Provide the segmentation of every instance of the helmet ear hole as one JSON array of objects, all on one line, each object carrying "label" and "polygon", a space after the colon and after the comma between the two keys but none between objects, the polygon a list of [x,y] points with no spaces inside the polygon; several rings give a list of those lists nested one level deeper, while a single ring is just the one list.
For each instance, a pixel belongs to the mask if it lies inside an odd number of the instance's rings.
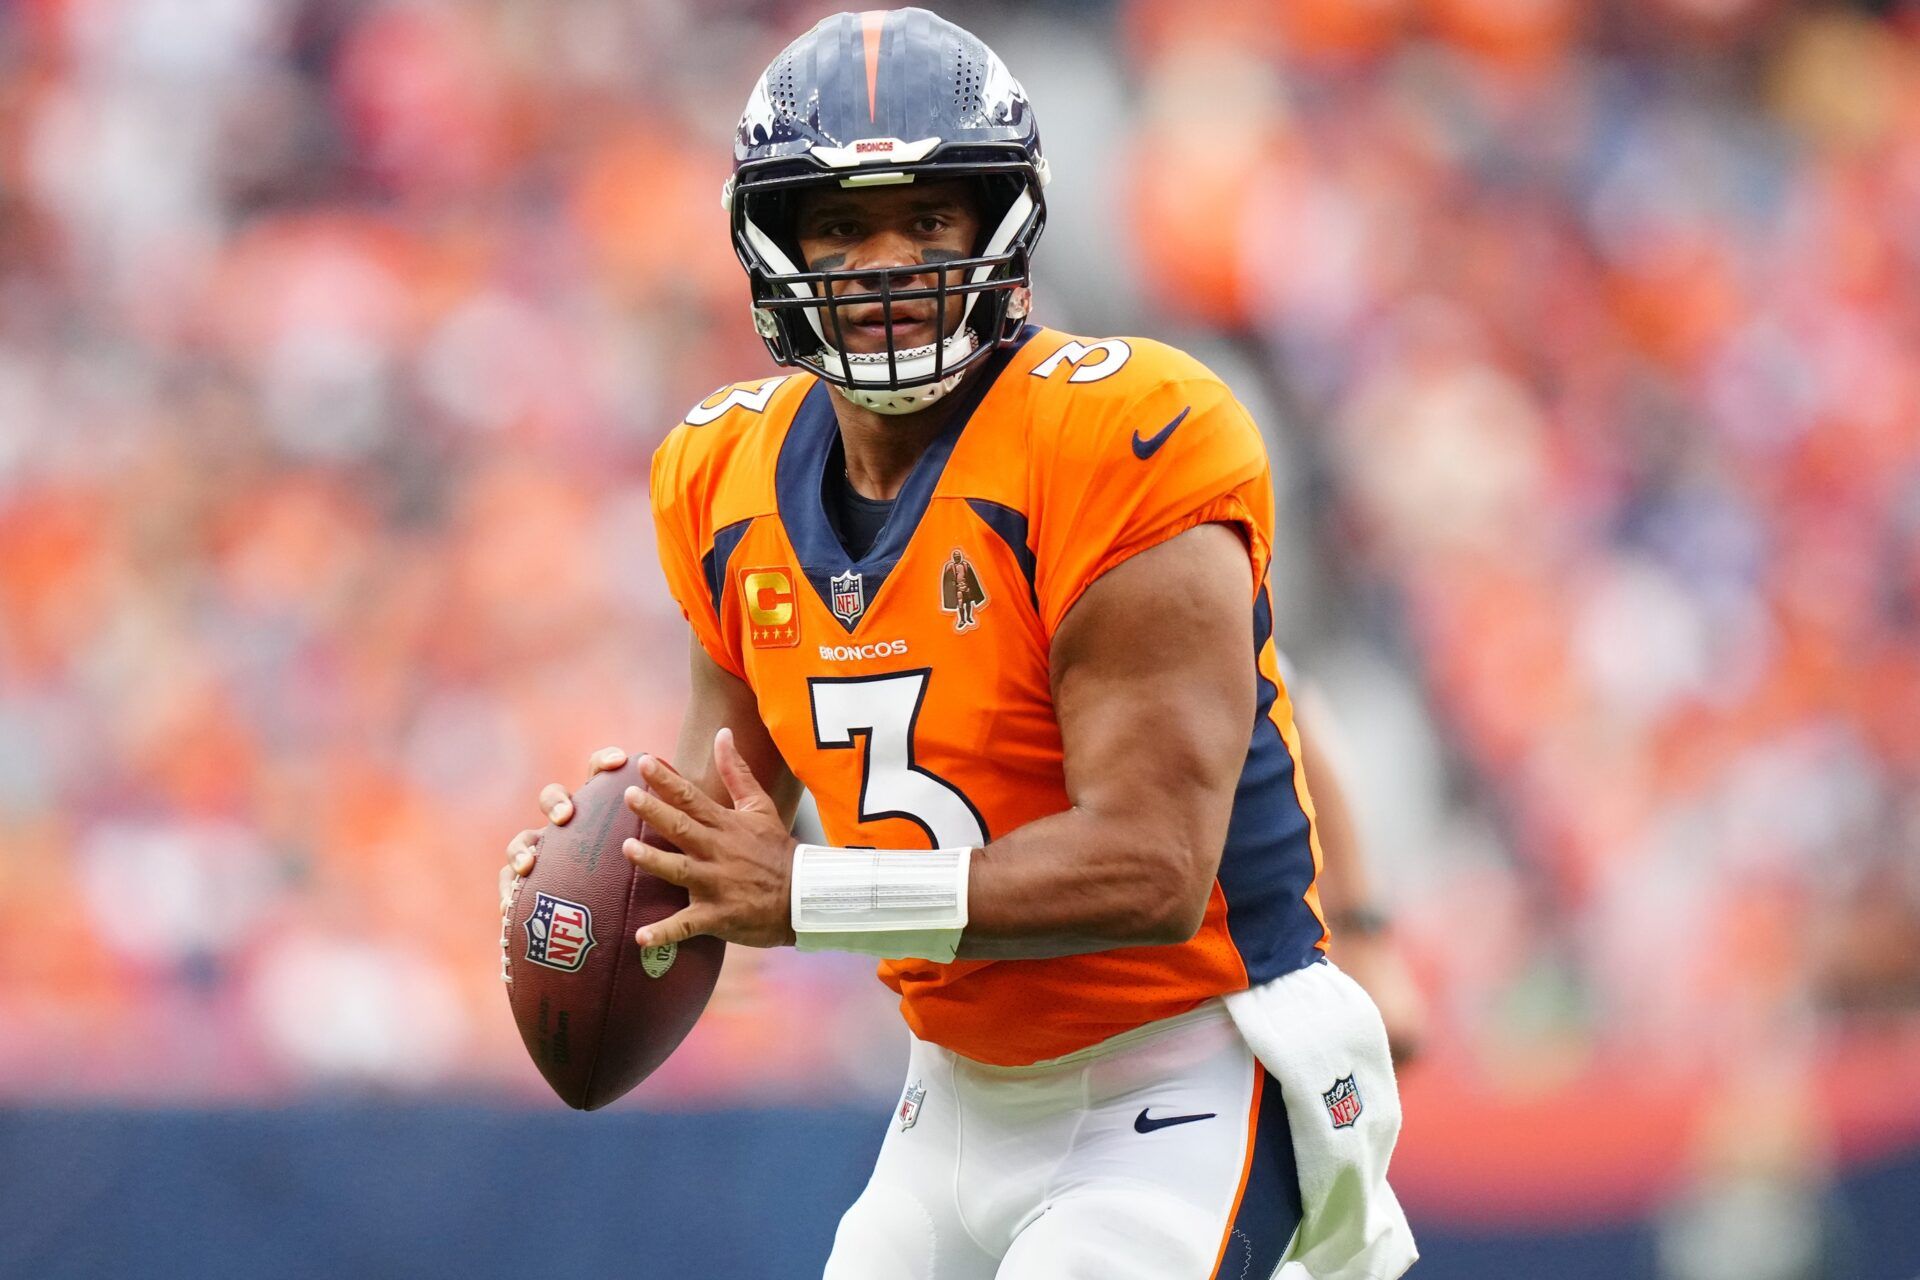
[{"label": "helmet ear hole", "polygon": [[803,272],[810,267],[802,255],[797,229],[797,200],[791,192],[783,190],[750,194],[743,202],[743,211],[746,217]]},{"label": "helmet ear hole", "polygon": [[991,252],[990,245],[997,231],[1024,189],[1026,184],[1018,178],[1007,175],[985,175],[977,183],[980,194],[979,215],[979,228],[972,250],[975,257]]}]

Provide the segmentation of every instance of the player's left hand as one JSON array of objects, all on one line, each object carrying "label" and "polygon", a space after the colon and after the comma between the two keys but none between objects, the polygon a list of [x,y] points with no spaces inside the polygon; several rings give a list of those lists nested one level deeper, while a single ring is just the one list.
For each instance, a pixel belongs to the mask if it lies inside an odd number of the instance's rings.
[{"label": "player's left hand", "polygon": [[790,945],[796,940],[790,921],[790,878],[795,839],[736,747],[731,730],[723,728],[716,734],[713,751],[715,768],[734,804],[726,809],[660,759],[642,755],[637,764],[648,788],[630,787],[625,802],[658,833],[679,847],[679,854],[629,839],[623,845],[627,857],[641,868],[689,891],[688,907],[637,932],[635,941],[643,947],[668,945],[698,935],[712,935],[734,943],[758,947]]},{"label": "player's left hand", "polygon": [[1426,1041],[1428,1017],[1426,1001],[1403,952],[1390,934],[1342,936],[1336,932],[1332,957],[1342,970],[1359,983],[1376,1004],[1386,1028],[1391,1055],[1396,1067],[1405,1067],[1421,1056]]}]

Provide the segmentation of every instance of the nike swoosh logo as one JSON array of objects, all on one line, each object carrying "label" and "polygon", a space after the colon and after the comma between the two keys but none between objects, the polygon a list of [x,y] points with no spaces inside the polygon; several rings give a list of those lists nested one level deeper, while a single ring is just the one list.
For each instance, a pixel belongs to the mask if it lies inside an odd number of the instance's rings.
[{"label": "nike swoosh logo", "polygon": [[1134,1128],[1136,1132],[1144,1134],[1168,1127],[1214,1118],[1217,1113],[1205,1113],[1156,1118],[1149,1118],[1148,1108],[1141,1111],[1134,1121]]},{"label": "nike swoosh logo", "polygon": [[1142,460],[1149,459],[1182,423],[1192,409],[1190,405],[1183,409],[1171,422],[1150,438],[1142,439],[1136,428],[1133,434],[1131,444],[1135,456]]}]

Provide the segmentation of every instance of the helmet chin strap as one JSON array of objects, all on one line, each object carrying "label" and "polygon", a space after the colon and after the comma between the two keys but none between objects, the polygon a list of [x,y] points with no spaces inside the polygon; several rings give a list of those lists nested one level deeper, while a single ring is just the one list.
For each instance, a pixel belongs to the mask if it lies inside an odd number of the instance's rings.
[{"label": "helmet chin strap", "polygon": [[[965,375],[964,370],[931,383],[896,390],[883,387],[868,387],[859,385],[860,373],[869,369],[884,371],[889,363],[884,353],[842,355],[828,345],[823,358],[847,373],[854,385],[833,387],[834,391],[851,404],[885,415],[901,415],[916,412],[933,404],[959,386]],[[943,365],[957,363],[980,345],[976,330],[963,323],[962,327],[944,341]],[[1023,320],[1030,310],[1030,291],[1024,287],[1016,290],[1008,305],[1008,317]],[[906,359],[930,363],[934,352],[933,343],[895,354],[895,365]]]},{"label": "helmet chin strap", "polygon": [[899,391],[867,390],[851,387],[835,387],[831,389],[849,403],[882,415],[891,416],[910,414],[928,407],[943,397],[960,382],[965,374],[958,374],[939,382]]},{"label": "helmet chin strap", "polygon": [[[891,362],[884,353],[841,353],[834,348],[818,310],[809,307],[804,316],[822,347],[820,362],[831,372],[845,377],[848,384],[836,388],[849,402],[882,414],[908,414],[929,406],[960,384],[961,375],[934,378],[936,369],[951,366],[975,350],[980,340],[969,321],[982,293],[976,291],[965,294],[958,327],[937,356],[935,343],[894,353]],[[1032,194],[1022,189],[981,251],[985,257],[1002,255],[1036,206]],[[783,249],[749,215],[741,225],[748,242],[777,277],[801,274]],[[778,335],[778,323],[767,309],[755,307],[755,327],[770,340]],[[1027,289],[1018,289],[1007,314],[1016,319],[1025,315],[1028,304]],[[968,283],[983,284],[996,267],[991,262],[973,269]],[[789,280],[786,286],[796,298],[812,298],[812,286]]]},{"label": "helmet chin strap", "polygon": [[[861,385],[861,372],[877,368],[883,378],[889,362],[885,353],[850,353],[843,356],[829,347],[823,359],[840,364],[852,380],[852,384],[833,388],[849,403],[885,415],[901,415],[916,412],[933,404],[957,387],[964,378],[964,372],[950,375],[933,382],[899,389]],[[964,326],[944,340],[942,363],[950,365],[965,357],[979,344],[972,327]],[[895,354],[895,365],[907,360],[930,363],[934,354],[934,344]]]}]

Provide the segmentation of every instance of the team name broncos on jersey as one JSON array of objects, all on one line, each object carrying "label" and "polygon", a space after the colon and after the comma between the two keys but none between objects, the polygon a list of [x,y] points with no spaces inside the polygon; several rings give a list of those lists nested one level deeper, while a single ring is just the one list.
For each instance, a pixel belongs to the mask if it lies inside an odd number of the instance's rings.
[{"label": "team name broncos on jersey", "polygon": [[1088,340],[1030,326],[964,384],[950,424],[916,463],[875,543],[860,560],[849,559],[823,509],[822,476],[838,429],[826,386],[806,373],[725,387],[695,408],[657,450],[651,478],[659,547],[667,579],[699,642],[715,663],[749,683],[776,747],[813,795],[834,844],[894,848],[979,846],[1025,823],[1069,808],[1049,672],[1049,642],[1082,591],[1118,562],[1205,522],[1230,523],[1245,535],[1259,585],[1247,602],[1257,652],[1258,704],[1221,862],[1200,933],[1185,943],[1025,961],[884,961],[879,968],[916,1035],[986,1064],[1023,1065],[1060,1056],[1314,962],[1328,942],[1315,883],[1321,861],[1287,693],[1277,663],[1267,582],[1274,514],[1265,448],[1257,427],[1219,379],[1183,352],[1141,338]]}]

